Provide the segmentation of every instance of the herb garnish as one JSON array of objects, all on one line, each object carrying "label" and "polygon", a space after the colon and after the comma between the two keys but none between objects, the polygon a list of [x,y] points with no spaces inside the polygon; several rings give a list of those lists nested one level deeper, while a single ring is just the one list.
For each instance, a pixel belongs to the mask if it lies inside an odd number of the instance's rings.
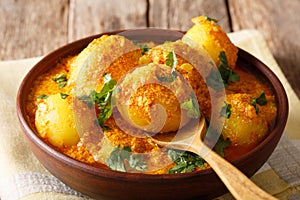
[{"label": "herb garnish", "polygon": [[166,61],[165,61],[167,66],[172,67],[171,73],[171,77],[161,76],[162,77],[157,76],[158,80],[162,81],[163,82],[172,82],[177,78],[178,74],[176,73],[177,59],[176,55],[173,49],[172,51],[168,53],[166,57]]},{"label": "herb garnish", "polygon": [[66,99],[69,95],[64,93],[60,93],[62,99]]},{"label": "herb garnish", "polygon": [[233,71],[233,70],[228,64],[227,58],[225,52],[223,51],[221,51],[219,56],[220,62],[218,68],[222,77],[225,87],[227,87],[228,86],[230,82],[235,82],[240,81],[240,78],[237,73]]},{"label": "herb garnish", "polygon": [[231,114],[231,104],[226,104],[228,103],[224,102],[225,104],[221,109],[220,115],[223,117],[229,118]]},{"label": "herb garnish", "polygon": [[96,104],[98,107],[100,111],[99,115],[97,119],[98,124],[103,128],[109,128],[104,126],[105,121],[111,116],[112,112],[113,106],[111,102],[113,92],[117,83],[116,80],[112,79],[110,74],[105,74],[104,77],[104,84],[100,92],[93,91],[88,95],[84,95],[78,98],[81,100],[85,102],[86,102],[90,109],[91,107],[92,109],[92,105]]},{"label": "herb garnish", "polygon": [[218,140],[213,149],[214,149],[214,151],[220,155],[222,157],[224,157],[225,156],[224,151],[224,149],[230,145],[231,143],[231,142],[228,137],[226,140],[224,140],[222,135],[221,135]]},{"label": "herb garnish", "polygon": [[169,149],[168,152],[169,157],[173,160],[176,165],[177,166],[175,166],[167,172],[168,174],[181,173],[190,172],[194,171],[197,167],[204,168],[204,165],[205,161],[201,157],[194,153],[190,152],[185,152],[178,150]]},{"label": "herb garnish", "polygon": [[111,153],[109,158],[106,161],[106,163],[111,169],[119,171],[126,172],[127,171],[125,165],[126,162],[128,164],[130,168],[140,171],[143,171],[147,166],[144,160],[144,157],[140,155],[133,154],[129,146],[126,146],[122,148],[118,147],[114,149]]},{"label": "herb garnish", "polygon": [[[221,51],[219,55],[219,57],[220,63],[218,67],[218,71],[214,70],[212,70],[206,79],[208,85],[218,91],[224,87],[228,87],[228,85],[232,82],[236,82],[240,81],[240,77],[239,76],[228,64],[228,63],[225,51]],[[223,83],[219,80],[219,76],[218,72],[221,75]]]},{"label": "herb garnish", "polygon": [[42,94],[36,97],[39,99],[46,99],[50,96],[44,94]]},{"label": "herb garnish", "polygon": [[137,43],[136,45],[141,49],[141,54],[144,55],[145,55],[145,53],[151,49],[148,45],[144,44]]},{"label": "herb garnish", "polygon": [[[208,144],[214,144],[213,150],[221,156],[224,157],[224,149],[228,147],[231,143],[231,142],[228,137],[225,141],[222,135],[217,131],[210,128],[209,128],[206,134],[205,138]],[[215,139],[218,138],[217,142],[215,144]]]},{"label": "herb garnish", "polygon": [[221,78],[219,70],[211,70],[209,75],[206,78],[206,84],[217,91],[219,91],[225,87],[222,79]]},{"label": "herb garnish", "polygon": [[62,74],[64,73],[60,74],[56,77],[52,78],[52,80],[56,82],[56,84],[60,87],[58,88],[62,88],[66,85],[67,81],[66,76],[67,78],[66,74]]},{"label": "herb garnish", "polygon": [[171,73],[171,77],[161,76],[162,77],[158,76],[157,75],[157,79],[162,82],[173,82],[176,78],[178,75],[175,71],[172,71]]},{"label": "herb garnish", "polygon": [[193,93],[190,96],[190,100],[185,102],[181,103],[181,105],[180,105],[182,109],[187,110],[187,116],[189,116],[191,118],[200,118],[201,115],[199,105],[197,99]]},{"label": "herb garnish", "polygon": [[209,16],[204,16],[205,20],[210,21],[212,21],[216,23],[219,21],[213,18],[207,17]]},{"label": "herb garnish", "polygon": [[257,98],[253,98],[251,101],[251,105],[253,105],[256,111],[256,114],[258,114],[259,110],[258,106],[257,105],[257,104],[263,106],[261,105],[266,105],[267,101],[264,91],[261,91],[258,97]]},{"label": "herb garnish", "polygon": [[167,54],[166,59],[166,65],[174,68],[177,66],[177,61],[178,63],[176,55],[173,49],[172,51]]}]

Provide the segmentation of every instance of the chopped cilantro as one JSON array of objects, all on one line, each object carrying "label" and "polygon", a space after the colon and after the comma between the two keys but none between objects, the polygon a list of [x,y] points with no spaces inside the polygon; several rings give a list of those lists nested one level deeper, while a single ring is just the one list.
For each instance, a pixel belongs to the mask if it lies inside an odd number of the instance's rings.
[{"label": "chopped cilantro", "polygon": [[144,55],[145,55],[145,53],[151,49],[148,45],[144,44],[136,43],[136,44],[141,50],[141,54]]},{"label": "chopped cilantro", "polygon": [[171,77],[161,76],[162,77],[158,76],[157,75],[158,80],[162,82],[172,82],[177,78],[178,74],[174,71],[171,72]]},{"label": "chopped cilantro", "polygon": [[166,59],[166,65],[174,68],[175,66],[176,68],[177,62],[177,58],[175,53],[173,49],[172,51],[167,54]]},{"label": "chopped cilantro", "polygon": [[168,152],[169,157],[173,160],[176,165],[177,166],[175,166],[167,172],[168,174],[181,173],[190,172],[194,171],[197,167],[202,168],[204,168],[204,164],[205,162],[201,157],[194,153],[190,152],[185,152],[178,150],[169,149]]},{"label": "chopped cilantro", "polygon": [[[204,163],[205,163],[204,159],[202,158],[198,155],[191,152],[182,152],[184,151],[170,149],[168,152],[169,157],[173,160],[176,165],[171,169],[167,172],[168,174],[179,173],[190,172],[194,171],[197,167],[202,168],[204,167]],[[208,131],[207,136],[205,137],[209,137],[206,139],[213,141],[215,137],[219,137],[217,143],[214,145],[213,150],[221,156],[224,157],[224,149],[228,147],[231,143],[229,139],[225,140],[224,140],[222,136],[218,136],[218,134],[214,131]]]},{"label": "chopped cilantro", "polygon": [[166,63],[166,65],[172,67],[171,73],[171,77],[161,76],[162,77],[157,76],[158,80],[162,81],[163,82],[172,82],[177,78],[178,74],[176,73],[177,59],[176,55],[173,49],[172,51],[167,54]]},{"label": "chopped cilantro", "polygon": [[194,94],[191,94],[190,98],[191,99],[185,102],[181,103],[181,108],[185,110],[187,110],[187,115],[191,118],[200,118],[201,115],[199,105],[197,100]]},{"label": "chopped cilantro", "polygon": [[129,165],[130,168],[140,171],[143,171],[147,166],[144,160],[144,157],[140,155],[136,155],[132,153],[130,147],[128,146],[126,146],[122,148],[118,147],[114,149],[111,153],[109,158],[106,161],[106,163],[111,169],[119,171],[126,172],[125,162],[127,161]]},{"label": "chopped cilantro", "polygon": [[233,69],[228,65],[227,56],[226,58],[226,53],[223,51],[221,51],[219,55],[220,63],[218,67],[219,70],[223,80],[225,87],[227,87],[228,86],[230,82],[236,82],[240,80],[240,78],[237,73],[233,71]]},{"label": "chopped cilantro", "polygon": [[60,93],[62,99],[66,99],[69,95],[64,93]]},{"label": "chopped cilantro", "polygon": [[220,115],[223,117],[229,118],[231,114],[231,104],[226,104],[228,103],[224,102],[225,104],[221,109]]},{"label": "chopped cilantro", "polygon": [[52,80],[56,82],[56,84],[60,87],[58,88],[63,88],[66,84],[67,83],[66,74],[62,74],[64,73],[60,74],[56,77],[52,78]]},{"label": "chopped cilantro", "polygon": [[[208,146],[212,146],[208,144],[212,144],[215,146],[213,146],[213,150],[221,156],[224,157],[224,149],[230,145],[231,143],[232,142],[228,139],[224,140],[223,136],[217,131],[210,128],[209,128],[206,134],[205,139],[208,145]],[[215,142],[216,140],[216,138],[218,138],[217,142]]]},{"label": "chopped cilantro", "polygon": [[258,106],[257,105],[257,104],[263,106],[261,105],[266,105],[267,101],[264,91],[261,91],[258,97],[257,98],[253,98],[251,101],[251,105],[253,105],[256,111],[256,114],[258,114],[259,110]]},{"label": "chopped cilantro", "polygon": [[207,17],[209,16],[204,16],[205,20],[210,21],[212,21],[216,23],[219,21],[213,18]]},{"label": "chopped cilantro", "polygon": [[46,99],[50,96],[44,94],[42,94],[36,97],[39,99]]},{"label": "chopped cilantro", "polygon": [[[223,88],[228,86],[231,82],[236,82],[240,81],[240,77],[239,76],[228,64],[228,63],[225,51],[221,51],[219,55],[220,63],[218,67],[218,71],[216,70],[212,70],[206,79],[207,85],[213,88],[218,91],[219,91]],[[222,80],[220,80],[219,75],[220,74],[222,78]]]},{"label": "chopped cilantro", "polygon": [[256,99],[256,103],[260,105],[266,105],[267,103],[267,101],[264,91],[261,91],[259,95]]},{"label": "chopped cilantro", "polygon": [[215,152],[219,154],[219,155],[223,157],[225,156],[224,153],[224,149],[230,145],[231,143],[231,142],[228,137],[225,141],[223,138],[223,136],[220,136],[218,140],[213,149],[214,149]]},{"label": "chopped cilantro", "polygon": [[99,115],[97,120],[99,125],[103,128],[105,128],[104,124],[107,119],[111,116],[113,107],[112,103],[112,94],[115,88],[116,82],[117,84],[116,80],[112,79],[110,74],[105,74],[104,77],[104,84],[100,92],[93,91],[88,95],[84,95],[79,97],[80,100],[86,102],[87,104],[90,108],[95,104],[97,105],[100,111]]},{"label": "chopped cilantro", "polygon": [[91,107],[95,104],[96,98],[96,96],[97,92],[95,91],[91,91],[89,95],[83,95],[78,97],[79,100],[83,101],[87,104],[89,108],[93,108]]},{"label": "chopped cilantro", "polygon": [[124,160],[125,158],[129,158],[130,154],[130,149],[129,147],[125,147],[122,149],[118,148],[116,148],[111,152],[110,156],[106,161],[106,163],[111,169],[119,171],[126,172],[125,166],[124,164]]},{"label": "chopped cilantro", "polygon": [[128,163],[130,167],[134,169],[139,171],[143,171],[147,166],[146,162],[144,161],[144,157],[142,155],[138,155],[130,154],[130,156],[128,160]]},{"label": "chopped cilantro", "polygon": [[221,79],[219,70],[211,70],[209,75],[206,78],[206,84],[210,87],[216,90],[217,91],[219,91],[225,87],[224,83]]}]

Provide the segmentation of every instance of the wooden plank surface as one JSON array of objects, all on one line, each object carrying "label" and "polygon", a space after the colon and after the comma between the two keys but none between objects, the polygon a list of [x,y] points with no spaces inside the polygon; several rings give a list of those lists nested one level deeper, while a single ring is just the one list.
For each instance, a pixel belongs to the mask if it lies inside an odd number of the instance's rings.
[{"label": "wooden plank surface", "polygon": [[8,0],[0,0],[0,36],[1,40],[0,45],[0,60],[18,59],[43,55],[67,42],[68,6],[68,0],[41,1],[39,0],[22,0],[18,1]]},{"label": "wooden plank surface", "polygon": [[155,27],[185,30],[192,26],[190,19],[195,16],[202,15],[206,15],[219,20],[219,23],[226,32],[237,31],[243,29],[257,29],[265,36],[267,43],[273,54],[287,78],[299,97],[300,95],[300,82],[298,77],[300,77],[300,54],[298,54],[300,48],[300,18],[296,16],[300,8],[300,4],[299,0],[270,0],[266,1],[258,0],[148,0],[55,0],[48,1],[30,0],[0,0],[0,61],[4,60],[19,59],[44,55],[62,45],[77,39],[93,34],[117,29],[149,27]]},{"label": "wooden plank surface", "polygon": [[288,0],[284,1],[280,0],[270,0],[266,1],[258,0],[229,0],[229,6],[232,22],[232,27],[234,31],[251,28],[259,30],[263,34],[272,53],[293,88],[300,98],[300,83],[299,79],[300,75],[300,27],[300,18],[298,15],[300,8],[300,0]]},{"label": "wooden plank surface", "polygon": [[218,19],[220,25],[226,32],[230,32],[230,26],[226,5],[224,0],[209,0],[211,1],[203,0],[149,0],[149,23],[150,27],[156,27],[173,29],[184,30],[188,30],[192,25],[191,18],[201,15],[206,15],[212,18]]},{"label": "wooden plank surface", "polygon": [[87,36],[98,33],[115,30],[129,28],[140,28],[147,27],[147,0],[96,0],[98,1],[92,0],[71,0],[70,7],[69,35],[69,41],[71,41]]}]

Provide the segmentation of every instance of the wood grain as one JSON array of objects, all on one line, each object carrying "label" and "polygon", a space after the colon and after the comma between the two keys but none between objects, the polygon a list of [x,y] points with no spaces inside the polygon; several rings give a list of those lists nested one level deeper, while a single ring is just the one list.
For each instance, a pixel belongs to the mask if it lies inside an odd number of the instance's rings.
[{"label": "wood grain", "polygon": [[276,0],[267,1],[255,0],[229,0],[229,8],[231,16],[233,30],[235,31],[252,28],[259,30],[263,34],[272,53],[298,96],[300,98],[300,83],[299,79],[300,75],[300,32],[299,25],[300,27],[300,18],[296,16],[300,9],[300,4],[298,0],[290,0],[286,1]]},{"label": "wood grain", "polygon": [[69,37],[69,41],[75,40],[86,36],[98,33],[109,31],[128,28],[141,28],[147,26],[147,0],[121,0],[123,1],[115,0],[96,0],[71,0],[70,7]]},{"label": "wood grain", "polygon": [[219,20],[219,23],[226,32],[230,32],[230,25],[225,2],[224,0],[209,0],[211,1],[201,0],[149,0],[149,23],[150,27],[156,27],[174,29],[182,30],[186,30],[192,26],[191,18],[201,15],[206,15]]},{"label": "wood grain", "polygon": [[44,55],[64,44],[83,37],[97,33],[119,29],[149,27],[156,27],[182,30],[186,30],[192,26],[191,18],[200,15],[206,15],[219,20],[219,24],[226,32],[237,31],[243,29],[258,29],[264,36],[271,51],[299,98],[300,96],[300,86],[299,82],[300,72],[300,54],[297,53],[300,51],[300,18],[296,16],[300,7],[299,0],[290,0],[286,1],[276,0],[263,1],[259,0],[212,0],[208,1],[204,0],[108,0],[60,0],[42,1],[36,0],[0,0],[0,60],[19,59]]},{"label": "wood grain", "polygon": [[1,40],[0,45],[0,60],[17,59],[35,56],[41,56],[59,47],[67,42],[68,8],[68,0],[43,1],[35,0],[20,1],[6,0],[0,0],[0,36]]}]

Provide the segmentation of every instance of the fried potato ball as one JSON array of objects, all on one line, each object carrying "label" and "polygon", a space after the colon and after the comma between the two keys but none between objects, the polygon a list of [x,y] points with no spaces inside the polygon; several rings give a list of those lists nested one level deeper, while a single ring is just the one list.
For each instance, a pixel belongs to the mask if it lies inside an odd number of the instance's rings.
[{"label": "fried potato ball", "polygon": [[229,64],[233,69],[235,67],[237,58],[238,48],[232,43],[227,35],[220,26],[217,25],[216,20],[210,18],[205,16],[200,16],[192,19],[192,21],[195,25],[187,31],[182,40],[190,44],[192,41],[201,46],[208,52],[216,64],[219,65],[220,61],[219,56],[221,51],[225,51],[226,56]]},{"label": "fried potato ball", "polygon": [[225,139],[229,138],[232,144],[233,145],[252,144],[256,144],[260,142],[266,135],[276,115],[276,106],[273,97],[267,97],[267,104],[262,106],[258,105],[258,113],[255,107],[251,104],[251,100],[254,98],[253,95],[247,94],[230,94],[226,96],[226,104],[231,106],[230,111],[230,117],[225,119],[224,127],[222,133],[222,134]]},{"label": "fried potato ball", "polygon": [[190,118],[185,110],[181,109],[180,102],[188,101],[192,92],[191,88],[186,85],[184,80],[179,75],[169,82],[164,82],[158,79],[161,77],[171,77],[171,69],[169,66],[156,64],[151,63],[147,65],[137,68],[130,73],[128,73],[119,85],[117,90],[119,91],[116,95],[116,101],[118,109],[125,120],[126,120],[131,124],[136,127],[149,132],[166,132],[175,131],[189,122]]},{"label": "fried potato ball", "polygon": [[47,140],[55,146],[60,147],[76,145],[78,143],[79,139],[74,122],[73,113],[66,100],[67,99],[62,99],[61,94],[57,93],[59,94],[51,95],[38,104],[38,105],[35,117],[35,124],[38,131],[41,137]]}]

